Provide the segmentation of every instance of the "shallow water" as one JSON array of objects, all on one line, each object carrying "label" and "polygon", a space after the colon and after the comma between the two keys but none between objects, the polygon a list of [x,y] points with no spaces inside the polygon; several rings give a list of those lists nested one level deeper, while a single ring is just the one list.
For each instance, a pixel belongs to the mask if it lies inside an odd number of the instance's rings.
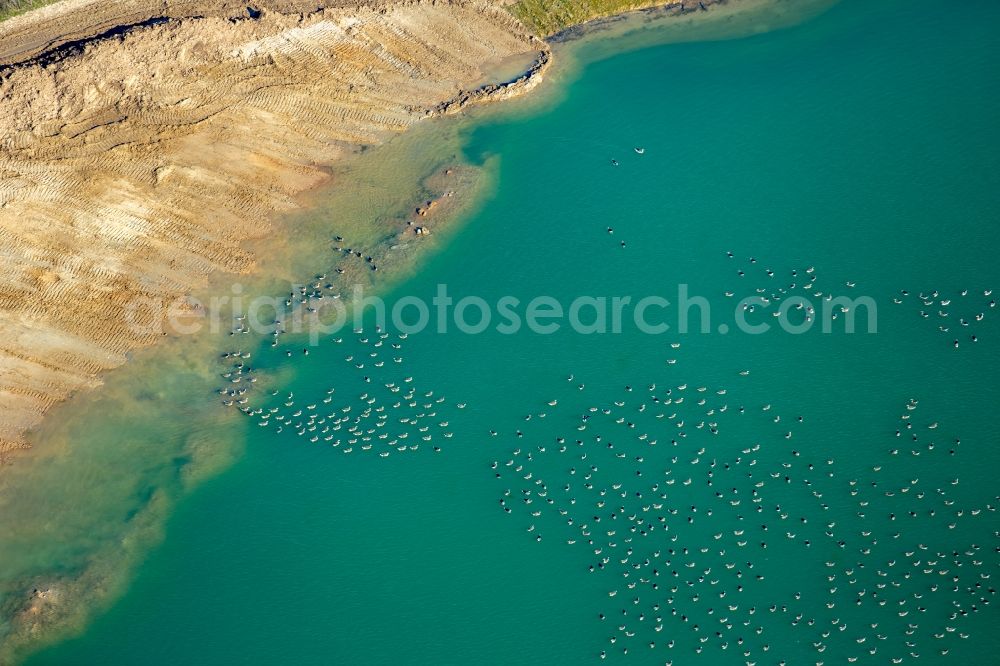
[{"label": "shallow water", "polygon": [[[205,307],[203,317],[180,321],[198,327],[198,333],[171,336],[154,349],[135,351],[129,364],[108,375],[102,389],[84,393],[56,409],[31,436],[34,446],[0,479],[0,663],[25,637],[7,621],[33,589],[51,592],[50,600],[38,619],[53,620],[72,632],[82,626],[93,611],[118,595],[133,568],[162,537],[162,525],[176,502],[204,480],[229,467],[245,448],[248,428],[239,412],[221,409],[217,393],[226,367],[219,358],[223,351],[251,352],[263,342],[253,335],[229,335],[236,300],[249,304],[253,295],[287,293],[290,283],[308,283],[313,272],[345,263],[345,276],[369,289],[384,289],[411,274],[419,257],[449,237],[448,217],[441,218],[440,233],[416,242],[392,242],[420,197],[437,195],[442,187],[457,188],[450,215],[468,215],[490,186],[490,163],[474,166],[461,164],[455,125],[428,123],[366,155],[359,155],[331,170],[332,188],[303,199],[301,209],[284,219],[273,238],[257,246],[259,273],[254,276],[220,276],[195,295]],[[384,257],[386,270],[378,275],[346,264],[332,248],[333,229]],[[290,380],[292,367],[275,367],[260,376],[260,388]],[[455,175],[442,180],[440,170],[457,164]]]},{"label": "shallow water", "polygon": [[[567,305],[578,296],[664,296],[676,305],[681,283],[711,304],[711,333],[619,334],[458,332],[390,336],[379,348],[374,323],[327,338],[304,358],[298,339],[253,350],[262,386],[250,403],[302,423],[295,411],[357,416],[372,430],[383,407],[398,447],[337,431],[297,433],[218,406],[216,342],[180,338],[115,375],[99,396],[73,403],[46,431],[27,473],[6,475],[4,515],[52,516],[2,549],[10,577],[98,570],[85,584],[122,579],[100,573],[101,549],[135,552],[115,567],[142,561],[126,594],[81,635],[34,656],[32,663],[281,661],[364,663],[578,663],[606,656],[621,663],[791,663],[989,662],[998,645],[992,587],[998,571],[995,482],[1000,331],[984,290],[1000,287],[995,219],[1000,211],[998,51],[991,34],[1000,10],[981,2],[944,14],[928,1],[841,4],[799,26],[743,39],[651,46],[661,29],[570,46],[544,100],[391,143],[371,168],[341,175],[366,196],[326,200],[300,220],[304,230],[330,228],[354,243],[375,244],[412,200],[398,191],[454,159],[460,143],[469,162],[482,165],[481,206],[426,259],[401,259],[388,305],[412,295],[429,301],[443,283],[455,299],[550,296]],[[821,307],[819,292],[875,299],[878,333],[845,334],[839,317],[832,333],[750,335],[733,330],[736,301],[761,289],[776,302],[796,293]],[[323,268],[327,246],[271,256],[264,272],[286,277]],[[144,555],[169,512],[163,544]],[[49,532],[45,553],[24,547]],[[229,471],[189,489],[238,456]],[[940,289],[931,307],[915,297]]]}]

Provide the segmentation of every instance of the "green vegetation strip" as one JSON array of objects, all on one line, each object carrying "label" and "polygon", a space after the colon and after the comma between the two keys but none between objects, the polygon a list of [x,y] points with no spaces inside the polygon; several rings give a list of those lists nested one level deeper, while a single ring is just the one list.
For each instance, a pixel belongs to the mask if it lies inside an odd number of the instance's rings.
[{"label": "green vegetation strip", "polygon": [[540,36],[549,36],[573,25],[597,18],[647,7],[665,4],[662,0],[521,0],[511,7],[511,12],[527,26],[534,28]]},{"label": "green vegetation strip", "polygon": [[58,0],[0,0],[0,22],[12,17],[43,6],[56,2]]}]

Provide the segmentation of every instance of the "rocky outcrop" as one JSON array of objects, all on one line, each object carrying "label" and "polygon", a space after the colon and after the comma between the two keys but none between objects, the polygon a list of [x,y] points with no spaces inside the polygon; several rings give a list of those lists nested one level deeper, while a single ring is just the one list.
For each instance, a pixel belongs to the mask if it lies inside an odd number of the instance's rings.
[{"label": "rocky outcrop", "polygon": [[498,102],[520,95],[534,88],[542,82],[544,73],[551,62],[551,51],[545,47],[527,71],[519,77],[509,82],[485,85],[473,90],[462,92],[454,98],[439,105],[435,109],[428,111],[429,115],[448,115],[457,113],[469,106],[473,105]]}]

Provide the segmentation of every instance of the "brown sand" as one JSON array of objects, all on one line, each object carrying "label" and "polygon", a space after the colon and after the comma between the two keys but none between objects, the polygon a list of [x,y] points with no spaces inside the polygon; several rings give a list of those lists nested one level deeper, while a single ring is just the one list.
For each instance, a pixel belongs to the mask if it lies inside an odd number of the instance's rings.
[{"label": "brown sand", "polygon": [[[95,0],[68,0],[0,24],[0,231],[0,453],[25,445],[23,434],[39,422],[44,411],[77,390],[97,385],[101,371],[120,365],[130,350],[153,343],[156,337],[130,324],[130,304],[150,298],[167,301],[201,284],[212,271],[247,272],[255,264],[243,241],[267,235],[270,216],[294,206],[293,196],[329,178],[321,168],[358,145],[376,143],[430,115],[455,112],[468,104],[503,99],[537,85],[550,51],[504,10],[488,0],[362,2],[275,0],[254,4],[263,14],[251,20],[243,3],[136,0],[108,3]],[[535,63],[524,76],[475,88],[518,55]]]}]

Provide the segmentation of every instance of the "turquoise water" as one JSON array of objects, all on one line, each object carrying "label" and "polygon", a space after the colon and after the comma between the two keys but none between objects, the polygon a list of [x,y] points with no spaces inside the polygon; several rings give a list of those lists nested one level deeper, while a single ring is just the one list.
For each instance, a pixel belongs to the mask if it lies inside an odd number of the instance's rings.
[{"label": "turquoise water", "polygon": [[[999,645],[993,575],[998,574],[995,482],[1000,328],[985,291],[999,287],[1000,164],[998,6],[975,2],[946,13],[931,1],[901,1],[841,4],[800,26],[744,39],[661,45],[591,61],[581,45],[577,73],[550,107],[514,116],[492,115],[469,125],[464,147],[468,161],[499,163],[494,193],[415,277],[392,289],[388,303],[413,295],[429,301],[443,283],[455,299],[551,296],[566,305],[579,296],[664,296],[676,305],[681,283],[711,304],[711,333],[644,335],[628,324],[621,334],[501,332],[391,335],[380,346],[374,323],[327,338],[306,357],[295,339],[255,351],[254,365],[279,377],[277,397],[256,392],[252,403],[301,424],[311,410],[329,421],[302,436],[256,417],[229,427],[246,440],[241,460],[175,506],[163,543],[143,562],[126,594],[79,636],[36,655],[30,663],[573,663],[596,662],[602,651],[615,663],[893,663],[992,663]],[[793,293],[817,304],[829,293],[876,300],[878,333],[845,335],[838,317],[831,332],[783,333],[768,313]],[[739,298],[761,294],[772,300],[749,318],[776,324],[766,335],[747,335],[732,326]],[[372,439],[346,434],[353,420],[313,443],[324,427],[372,409],[359,423]],[[406,451],[377,439],[384,430]]]}]

